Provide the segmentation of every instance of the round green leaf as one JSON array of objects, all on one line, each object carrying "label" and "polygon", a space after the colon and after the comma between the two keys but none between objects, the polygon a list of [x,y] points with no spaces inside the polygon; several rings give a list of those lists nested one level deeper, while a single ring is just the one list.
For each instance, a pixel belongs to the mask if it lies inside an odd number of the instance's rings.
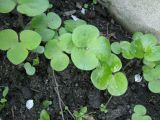
[{"label": "round green leaf", "polygon": [[145,115],[147,111],[145,107],[142,105],[136,105],[134,108],[134,112],[139,115]]},{"label": "round green leaf", "polygon": [[41,14],[47,10],[50,6],[49,1],[47,0],[17,0],[18,4],[19,4],[17,8],[17,11],[21,13],[22,14],[24,14],[28,16],[36,16]]},{"label": "round green leaf", "polygon": [[62,34],[68,33],[64,27],[61,27],[59,30],[59,35],[64,35]]},{"label": "round green leaf", "polygon": [[142,120],[143,118],[144,117],[136,113],[133,113],[132,115],[132,119],[130,120]]},{"label": "round green leaf", "polygon": [[58,14],[51,12],[47,14],[48,23],[48,27],[52,29],[58,29],[61,25],[62,21]]},{"label": "round green leaf", "polygon": [[121,47],[119,42],[113,42],[111,45],[111,49],[113,53],[118,54],[122,53],[121,52]]},{"label": "round green leaf", "polygon": [[69,62],[69,58],[66,54],[62,53],[58,53],[56,54],[55,54],[51,61],[51,65],[52,69],[56,70],[57,71],[62,71],[68,66]]},{"label": "round green leaf", "polygon": [[50,120],[50,117],[47,111],[46,110],[42,110],[40,114],[40,120]]},{"label": "round green leaf", "polygon": [[30,24],[30,27],[36,29],[42,28],[46,28],[48,24],[47,17],[45,13],[42,14],[34,17],[33,17]]},{"label": "round green leaf", "polygon": [[107,89],[109,80],[112,79],[112,75],[110,67],[106,64],[102,66],[97,68],[93,71],[92,72],[91,76],[91,80],[93,84],[96,88],[100,90],[104,90]]},{"label": "round green leaf", "polygon": [[130,43],[127,41],[124,41],[120,42],[120,44],[122,52],[122,56],[127,59],[133,59],[134,57],[131,53],[131,43]]},{"label": "round green leaf", "polygon": [[16,65],[20,64],[21,63],[27,58],[28,54],[28,50],[24,48],[22,44],[21,43],[17,43],[16,45],[7,51],[7,57],[9,60],[11,62]]},{"label": "round green leaf", "polygon": [[100,38],[94,40],[89,44],[88,45],[87,49],[96,55],[99,60],[103,62],[105,61],[106,63],[107,59],[109,59],[111,52],[111,50],[109,40],[102,36],[98,37]]},{"label": "round green leaf", "polygon": [[155,46],[158,42],[157,38],[152,34],[146,34],[142,36],[141,37],[141,41],[145,52],[149,51],[147,50],[149,49],[153,46]]},{"label": "round green leaf", "polygon": [[45,46],[45,50],[44,53],[46,57],[46,58],[51,59],[55,56],[54,55],[62,52],[58,45],[58,41],[55,39],[51,40],[49,40]]},{"label": "round green leaf", "polygon": [[144,57],[144,53],[143,46],[140,39],[136,40],[135,40],[131,42],[131,54],[135,57],[141,59]]},{"label": "round green leaf", "polygon": [[132,37],[133,40],[137,40],[142,38],[140,37],[143,36],[143,33],[141,32],[135,32]]},{"label": "round green leaf", "polygon": [[97,57],[96,59],[96,55],[91,52],[84,49],[74,48],[73,47],[71,54],[71,58],[76,67],[82,70],[91,70],[98,66],[99,63]]},{"label": "round green leaf", "polygon": [[109,82],[108,87],[108,91],[111,95],[115,96],[119,96],[125,93],[127,89],[128,85],[128,82],[126,77],[123,73],[119,72],[117,73],[115,73],[115,74]]},{"label": "round green leaf", "polygon": [[74,44],[78,47],[87,47],[87,45],[91,43],[93,40],[97,39],[97,38],[99,35],[99,31],[95,26],[89,25],[82,25],[80,26],[75,29],[74,30],[72,36],[72,40]]},{"label": "round green leaf", "polygon": [[66,34],[62,34],[59,38],[60,42],[59,40],[59,45],[63,51],[68,52],[66,53],[71,53],[71,51],[74,46],[72,40],[72,34],[68,33],[64,33]]},{"label": "round green leaf", "polygon": [[160,59],[160,46],[155,46],[151,48],[149,48],[151,49],[147,51],[144,55],[144,59],[148,60],[146,61],[151,61],[151,62],[155,61],[159,61]]},{"label": "round green leaf", "polygon": [[30,76],[34,75],[36,71],[35,67],[31,67],[33,66],[28,62],[27,61],[24,65],[24,67],[28,76],[29,74]]},{"label": "round green leaf", "polygon": [[50,40],[53,39],[54,35],[55,35],[55,31],[52,30],[47,28],[41,28],[34,30],[39,33],[41,36],[42,38],[43,39],[41,40],[45,42]]},{"label": "round green leaf", "polygon": [[68,20],[64,21],[65,29],[69,32],[73,32],[73,30],[79,26],[88,24],[83,20],[79,19],[78,20],[74,21],[76,20]]},{"label": "round green leaf", "polygon": [[146,115],[147,116],[143,116],[142,120],[152,120],[152,118],[150,116]]},{"label": "round green leaf", "polygon": [[112,72],[116,72],[120,70],[122,68],[122,64],[120,59],[114,54],[111,54],[110,59],[108,63],[110,67]]},{"label": "round green leaf", "polygon": [[39,45],[41,41],[41,36],[36,32],[29,30],[25,30],[21,32],[20,35],[20,39],[25,48],[29,49],[27,50],[32,50],[36,49]]},{"label": "round green leaf", "polygon": [[12,47],[17,43],[18,43],[18,36],[16,32],[14,30],[10,29],[7,29],[0,31],[0,49],[3,50],[7,50]]},{"label": "round green leaf", "polygon": [[149,82],[148,86],[151,92],[156,93],[160,93],[160,80],[158,79],[159,80],[154,80]]},{"label": "round green leaf", "polygon": [[17,3],[13,0],[0,0],[0,13],[6,13],[10,12],[15,8],[16,4]]},{"label": "round green leaf", "polygon": [[44,53],[44,47],[42,46],[38,46],[34,51],[35,53],[42,54]]}]

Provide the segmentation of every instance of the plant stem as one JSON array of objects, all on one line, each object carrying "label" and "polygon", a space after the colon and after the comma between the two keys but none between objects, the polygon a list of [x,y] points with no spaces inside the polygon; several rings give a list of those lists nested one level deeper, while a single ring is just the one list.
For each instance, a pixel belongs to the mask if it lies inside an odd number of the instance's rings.
[{"label": "plant stem", "polygon": [[59,90],[59,86],[57,82],[57,80],[55,76],[54,69],[53,71],[54,82],[56,86],[55,88],[54,88],[56,93],[57,93],[59,105],[61,111],[62,119],[63,120],[65,120],[64,117],[62,105],[61,102],[62,104],[60,95]]},{"label": "plant stem", "polygon": [[110,96],[110,97],[105,105],[107,107],[113,96]]}]

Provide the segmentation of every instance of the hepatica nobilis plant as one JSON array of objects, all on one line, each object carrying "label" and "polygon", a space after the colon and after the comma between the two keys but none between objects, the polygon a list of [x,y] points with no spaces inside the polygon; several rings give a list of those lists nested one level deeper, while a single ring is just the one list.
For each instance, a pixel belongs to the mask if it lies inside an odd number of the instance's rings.
[{"label": "hepatica nobilis plant", "polygon": [[6,13],[11,12],[17,5],[17,11],[22,14],[24,14],[28,16],[34,16],[39,15],[46,11],[49,7],[50,8],[51,5],[50,5],[48,0],[0,0],[0,13]]},{"label": "hepatica nobilis plant", "polygon": [[[118,96],[124,94],[127,89],[128,83],[125,75],[121,72],[118,71],[122,68],[122,64],[120,60],[116,55],[111,53],[111,50],[109,40],[107,39],[103,36],[101,36],[99,31],[95,26],[87,24],[87,23],[82,20],[75,21],[69,20],[64,22],[65,24],[65,32],[63,32],[60,36],[55,39],[50,40],[46,43],[44,55],[49,59],[51,59],[50,63],[53,69],[57,71],[61,71],[65,69],[67,67],[69,63],[69,59],[68,55],[70,55],[71,59],[75,66],[79,69],[88,71],[92,70],[91,76],[91,80],[94,86],[99,89],[102,90],[108,90],[109,93],[114,96]],[[69,23],[71,25],[68,27]]]},{"label": "hepatica nobilis plant", "polygon": [[132,39],[133,39],[131,43],[127,41],[116,42],[112,43],[111,47],[112,51],[116,54],[118,54],[122,53],[122,56],[127,59],[131,59],[135,58],[142,59],[143,61],[143,75],[145,80],[149,82],[148,85],[149,89],[153,92],[156,93],[160,93],[160,56],[160,46],[158,45],[158,41],[156,37],[154,35],[150,34],[144,34],[140,32],[136,32],[133,36]]},{"label": "hepatica nobilis plant", "polygon": [[29,30],[24,30],[19,34],[19,38],[18,39],[18,35],[14,30],[10,29],[6,29],[1,31],[0,32],[0,50],[7,51],[7,57],[9,60],[11,62],[16,65],[20,64],[21,63],[26,59],[29,53],[29,51],[31,51],[37,48],[41,42],[41,36],[37,33],[33,31]]}]

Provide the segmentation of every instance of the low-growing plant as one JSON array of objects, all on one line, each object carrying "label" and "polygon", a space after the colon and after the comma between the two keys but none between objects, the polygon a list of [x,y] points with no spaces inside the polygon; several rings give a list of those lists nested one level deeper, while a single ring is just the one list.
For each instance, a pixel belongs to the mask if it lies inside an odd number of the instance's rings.
[{"label": "low-growing plant", "polygon": [[133,36],[132,38],[132,42],[125,41],[117,42],[112,43],[111,47],[112,51],[116,54],[118,54],[122,53],[122,56],[127,59],[131,59],[135,58],[142,59],[143,61],[143,76],[145,80],[149,82],[148,85],[149,89],[153,92],[156,93],[160,93],[160,89],[159,84],[160,86],[160,79],[159,81],[160,75],[159,77],[160,68],[159,63],[160,65],[160,46],[158,45],[158,41],[156,37],[154,35],[150,34],[144,34],[140,32],[136,32]]},{"label": "low-growing plant", "polygon": [[131,120],[152,120],[152,118],[148,115],[146,115],[147,111],[145,107],[142,105],[136,105],[134,108],[134,113],[132,115]]},{"label": "low-growing plant", "polygon": [[87,107],[81,107],[79,111],[74,111],[74,113],[73,113],[76,119],[77,120],[85,120],[86,119],[88,115],[87,114]]},{"label": "low-growing plant", "polygon": [[46,100],[44,100],[42,104],[42,105],[44,109],[48,109],[51,104],[52,106],[52,101]]},{"label": "low-growing plant", "polygon": [[0,13],[6,13],[11,12],[17,5],[17,11],[22,14],[24,14],[28,16],[34,16],[39,15],[46,11],[47,9],[51,7],[51,5],[50,5],[48,0],[0,0]]},{"label": "low-growing plant", "polygon": [[101,104],[100,107],[100,111],[104,113],[107,113],[108,111],[107,106],[103,104]]},{"label": "low-growing plant", "polygon": [[2,93],[2,98],[0,100],[0,111],[4,108],[7,102],[7,99],[6,98],[9,91],[9,88],[7,87],[5,87]]},{"label": "low-growing plant", "polygon": [[40,119],[38,120],[50,120],[50,116],[48,112],[46,110],[42,110],[40,114]]},{"label": "low-growing plant", "polygon": [[37,48],[41,42],[41,36],[37,33],[35,31],[29,30],[25,30],[20,33],[19,37],[19,39],[17,34],[14,30],[10,29],[4,29],[6,30],[1,30],[0,33],[0,50],[7,51],[7,57],[9,60],[11,62],[16,65],[17,65],[23,62],[27,57],[29,53],[29,49],[31,51]]}]

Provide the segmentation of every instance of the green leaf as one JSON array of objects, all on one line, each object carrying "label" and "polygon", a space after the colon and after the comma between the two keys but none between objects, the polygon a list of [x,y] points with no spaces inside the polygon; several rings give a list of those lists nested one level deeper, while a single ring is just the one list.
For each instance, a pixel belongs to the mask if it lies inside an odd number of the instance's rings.
[{"label": "green leaf", "polygon": [[59,48],[58,43],[59,42],[55,39],[51,40],[49,40],[45,46],[45,50],[44,53],[46,57],[46,58],[51,59],[53,58],[55,54],[61,53],[63,51]]},{"label": "green leaf", "polygon": [[14,30],[10,29],[4,29],[6,30],[1,30],[0,33],[0,49],[3,50],[7,50],[11,48],[17,43],[18,43],[18,36],[16,32]]},{"label": "green leaf", "polygon": [[134,57],[131,53],[131,44],[127,41],[122,41],[121,43],[120,41],[120,45],[122,50],[122,56],[127,59],[133,59]]},{"label": "green leaf", "polygon": [[113,42],[111,45],[111,49],[113,53],[118,54],[122,53],[121,52],[121,47],[119,42]]},{"label": "green leaf", "polygon": [[132,115],[132,119],[130,120],[142,120],[143,118],[144,117],[136,113],[133,113]]},{"label": "green leaf", "polygon": [[160,46],[155,46],[153,47],[148,51],[145,53],[144,58],[145,59],[148,61],[152,61],[151,62],[155,61],[159,61],[160,59]]},{"label": "green leaf", "polygon": [[67,67],[69,63],[69,58],[66,54],[62,53],[58,53],[54,55],[51,61],[51,65],[52,69],[53,69],[57,71],[63,71],[66,67],[67,69]]},{"label": "green leaf", "polygon": [[92,71],[91,78],[91,80],[93,84],[96,88],[100,90],[104,90],[107,89],[108,85],[110,79],[112,79],[112,75],[110,67],[106,64],[102,65],[104,66],[99,67]]},{"label": "green leaf", "polygon": [[142,120],[152,120],[152,118],[150,116],[146,115],[147,116],[143,116]]},{"label": "green leaf", "polygon": [[108,63],[110,67],[112,72],[116,72],[120,70],[122,68],[122,64],[120,59],[114,54],[111,54],[110,59],[108,62]]},{"label": "green leaf", "polygon": [[36,16],[41,14],[47,10],[50,6],[49,1],[47,0],[17,0],[18,4],[17,11],[21,13],[22,14],[24,14],[28,16]]},{"label": "green leaf", "polygon": [[95,26],[89,25],[82,25],[78,27],[73,31],[72,38],[73,43],[78,47],[87,47],[87,45],[91,43],[93,40],[97,39],[97,38],[99,35],[99,31]]},{"label": "green leaf", "polygon": [[87,113],[87,107],[81,107],[80,109],[80,113],[84,114]]},{"label": "green leaf", "polygon": [[53,39],[54,35],[55,35],[55,31],[47,28],[41,28],[34,30],[39,33],[41,35],[42,39],[42,41],[46,42],[52,39]]},{"label": "green leaf", "polygon": [[5,98],[7,95],[9,91],[9,88],[7,87],[5,87],[3,91],[2,96]]},{"label": "green leaf", "polygon": [[74,46],[72,40],[72,34],[68,33],[64,33],[66,34],[62,34],[59,38],[60,42],[59,40],[59,45],[62,50],[68,53],[71,53],[71,51]]},{"label": "green leaf", "polygon": [[37,48],[41,42],[41,37],[38,33],[31,30],[25,30],[21,32],[20,35],[20,39],[25,48],[27,48],[29,50],[33,50]]},{"label": "green leaf", "polygon": [[44,100],[42,104],[43,104],[43,108],[46,109],[48,109],[51,104],[52,106],[52,101]]},{"label": "green leaf", "polygon": [[127,89],[128,85],[128,82],[126,77],[123,73],[119,72],[117,73],[115,73],[115,74],[109,82],[108,87],[108,91],[111,95],[115,96],[119,96],[125,93]]},{"label": "green leaf", "polygon": [[16,45],[7,51],[7,57],[9,60],[11,62],[16,65],[20,64],[21,63],[27,58],[28,54],[28,50],[25,49],[21,43],[17,43]]},{"label": "green leaf", "polygon": [[15,7],[16,6],[16,2],[13,0],[0,0],[0,13],[8,13],[12,11]]},{"label": "green leaf", "polygon": [[42,46],[38,46],[34,51],[35,53],[42,54],[44,53],[44,47]]},{"label": "green leaf", "polygon": [[159,75],[160,71],[160,65],[156,66],[155,68],[151,68],[147,66],[145,67],[143,67],[143,77],[144,75],[145,80],[150,81],[152,81],[160,79],[160,73]]},{"label": "green leaf", "polygon": [[59,30],[59,35],[64,35],[62,34],[68,33],[64,27],[61,27]]},{"label": "green leaf", "polygon": [[5,103],[7,102],[7,99],[3,98],[1,100],[0,98],[0,103],[4,104]]},{"label": "green leaf", "polygon": [[152,34],[146,34],[142,36],[141,37],[141,41],[145,52],[149,51],[147,50],[149,49],[157,44],[158,42],[157,38]]},{"label": "green leaf", "polygon": [[143,64],[147,65],[148,67],[152,68],[156,66],[156,62],[152,62],[148,61],[145,59],[143,59]]},{"label": "green leaf", "polygon": [[139,115],[145,115],[147,111],[145,107],[142,105],[136,105],[134,108],[134,112]]},{"label": "green leaf", "polygon": [[141,39],[141,38],[143,35],[143,33],[141,32],[135,32],[132,37],[133,40],[137,40]]},{"label": "green leaf", "polygon": [[50,117],[47,111],[46,110],[42,110],[40,114],[40,120],[50,120]]},{"label": "green leaf", "polygon": [[35,67],[34,67],[28,62],[27,61],[24,65],[24,67],[28,76],[29,74],[30,76],[34,75],[36,71]]},{"label": "green leaf", "polygon": [[37,29],[42,28],[46,28],[48,24],[48,22],[47,17],[45,13],[41,13],[43,14],[33,17],[30,24],[31,28]]},{"label": "green leaf", "polygon": [[135,57],[141,59],[144,57],[144,53],[143,46],[140,40],[140,39],[136,40],[135,40],[131,42],[131,54]]},{"label": "green leaf", "polygon": [[69,32],[73,32],[73,30],[79,26],[87,24],[84,20],[79,19],[76,21],[72,20],[68,20],[64,21],[65,29]]},{"label": "green leaf", "polygon": [[160,93],[160,80],[158,79],[159,80],[154,80],[149,82],[148,87],[149,88],[151,92],[156,93]]},{"label": "green leaf", "polygon": [[91,52],[84,49],[74,48],[73,47],[71,54],[71,58],[76,67],[82,70],[91,70],[98,66],[99,63],[97,57],[96,59],[96,55]]},{"label": "green leaf", "polygon": [[109,40],[102,36],[101,36],[97,39],[96,39],[90,43],[88,45],[87,49],[96,55],[96,56],[100,61],[104,62],[108,61],[106,60],[109,59],[111,52],[111,50]]},{"label": "green leaf", "polygon": [[58,14],[54,13],[55,12],[51,12],[47,14],[48,23],[48,27],[52,29],[58,29],[61,25],[62,21]]}]

